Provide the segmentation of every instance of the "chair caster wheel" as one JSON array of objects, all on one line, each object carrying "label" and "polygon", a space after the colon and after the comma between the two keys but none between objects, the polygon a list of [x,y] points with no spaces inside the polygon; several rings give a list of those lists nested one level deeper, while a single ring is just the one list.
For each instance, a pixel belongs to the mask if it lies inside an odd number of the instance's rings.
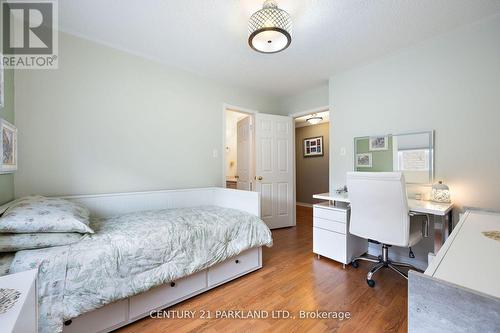
[{"label": "chair caster wheel", "polygon": [[367,284],[370,285],[368,286],[373,288],[375,285],[375,281],[371,279],[368,280],[367,278]]},{"label": "chair caster wheel", "polygon": [[354,268],[358,268],[359,267],[359,263],[357,261],[353,261],[352,264],[352,265]]}]

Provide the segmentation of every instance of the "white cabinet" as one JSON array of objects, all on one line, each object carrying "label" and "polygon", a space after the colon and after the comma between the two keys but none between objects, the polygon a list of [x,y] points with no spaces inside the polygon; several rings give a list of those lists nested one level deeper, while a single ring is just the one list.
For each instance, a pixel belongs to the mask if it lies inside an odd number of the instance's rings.
[{"label": "white cabinet", "polygon": [[349,234],[349,224],[350,210],[348,206],[336,206],[327,202],[313,205],[313,252],[317,254],[334,260],[340,262],[345,265],[350,263],[352,259],[367,252],[368,243],[365,239]]},{"label": "white cabinet", "polygon": [[0,288],[14,289],[20,292],[20,295],[14,306],[9,309],[0,315],[0,332],[23,333],[34,333],[38,331],[37,324],[38,313],[37,300],[37,289],[36,282],[37,270],[31,270],[18,273],[7,275],[0,277]]}]

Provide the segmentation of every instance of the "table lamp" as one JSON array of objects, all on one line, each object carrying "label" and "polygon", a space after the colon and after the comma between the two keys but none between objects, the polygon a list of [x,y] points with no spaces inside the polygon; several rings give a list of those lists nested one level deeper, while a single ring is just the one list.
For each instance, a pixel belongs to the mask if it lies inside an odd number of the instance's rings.
[{"label": "table lamp", "polygon": [[451,202],[450,195],[450,191],[448,186],[444,184],[443,183],[442,181],[438,181],[438,183],[433,185],[432,187],[431,198],[433,202],[447,203]]}]

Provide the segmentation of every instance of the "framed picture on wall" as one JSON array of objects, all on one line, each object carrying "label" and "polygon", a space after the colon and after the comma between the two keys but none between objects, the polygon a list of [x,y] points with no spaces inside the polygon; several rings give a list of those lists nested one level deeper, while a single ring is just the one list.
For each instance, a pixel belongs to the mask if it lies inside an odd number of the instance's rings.
[{"label": "framed picture on wall", "polygon": [[13,125],[6,121],[0,118],[0,174],[5,173],[11,173],[17,170],[17,128]]},{"label": "framed picture on wall", "polygon": [[370,137],[369,140],[369,150],[372,151],[380,151],[387,150],[388,148],[388,136],[376,136],[374,137]]},{"label": "framed picture on wall", "polygon": [[372,166],[372,154],[370,153],[359,153],[361,154],[356,154],[356,167],[361,168],[371,168]]},{"label": "framed picture on wall", "polygon": [[323,141],[323,136],[319,136],[317,137],[307,138],[303,140],[304,142],[303,146],[304,148],[304,157],[312,157],[323,156],[324,152]]}]

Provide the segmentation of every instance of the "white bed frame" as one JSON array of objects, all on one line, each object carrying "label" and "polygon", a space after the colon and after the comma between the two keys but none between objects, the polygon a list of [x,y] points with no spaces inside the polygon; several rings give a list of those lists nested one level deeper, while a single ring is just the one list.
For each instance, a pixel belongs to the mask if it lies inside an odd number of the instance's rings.
[{"label": "white bed frame", "polygon": [[[204,270],[168,284],[154,288],[144,293],[115,302],[66,322],[64,328],[64,332],[108,332],[150,315],[152,311],[160,310],[204,292],[262,267],[262,248],[258,247],[245,251],[237,256]],[[61,198],[81,203],[90,209],[91,216],[102,217],[138,211],[170,208],[191,207],[203,205],[213,205],[242,210],[260,217],[260,195],[256,192],[244,191],[221,188],[199,188],[195,189],[187,189],[145,192],[122,193],[97,195],[67,196]]]}]

